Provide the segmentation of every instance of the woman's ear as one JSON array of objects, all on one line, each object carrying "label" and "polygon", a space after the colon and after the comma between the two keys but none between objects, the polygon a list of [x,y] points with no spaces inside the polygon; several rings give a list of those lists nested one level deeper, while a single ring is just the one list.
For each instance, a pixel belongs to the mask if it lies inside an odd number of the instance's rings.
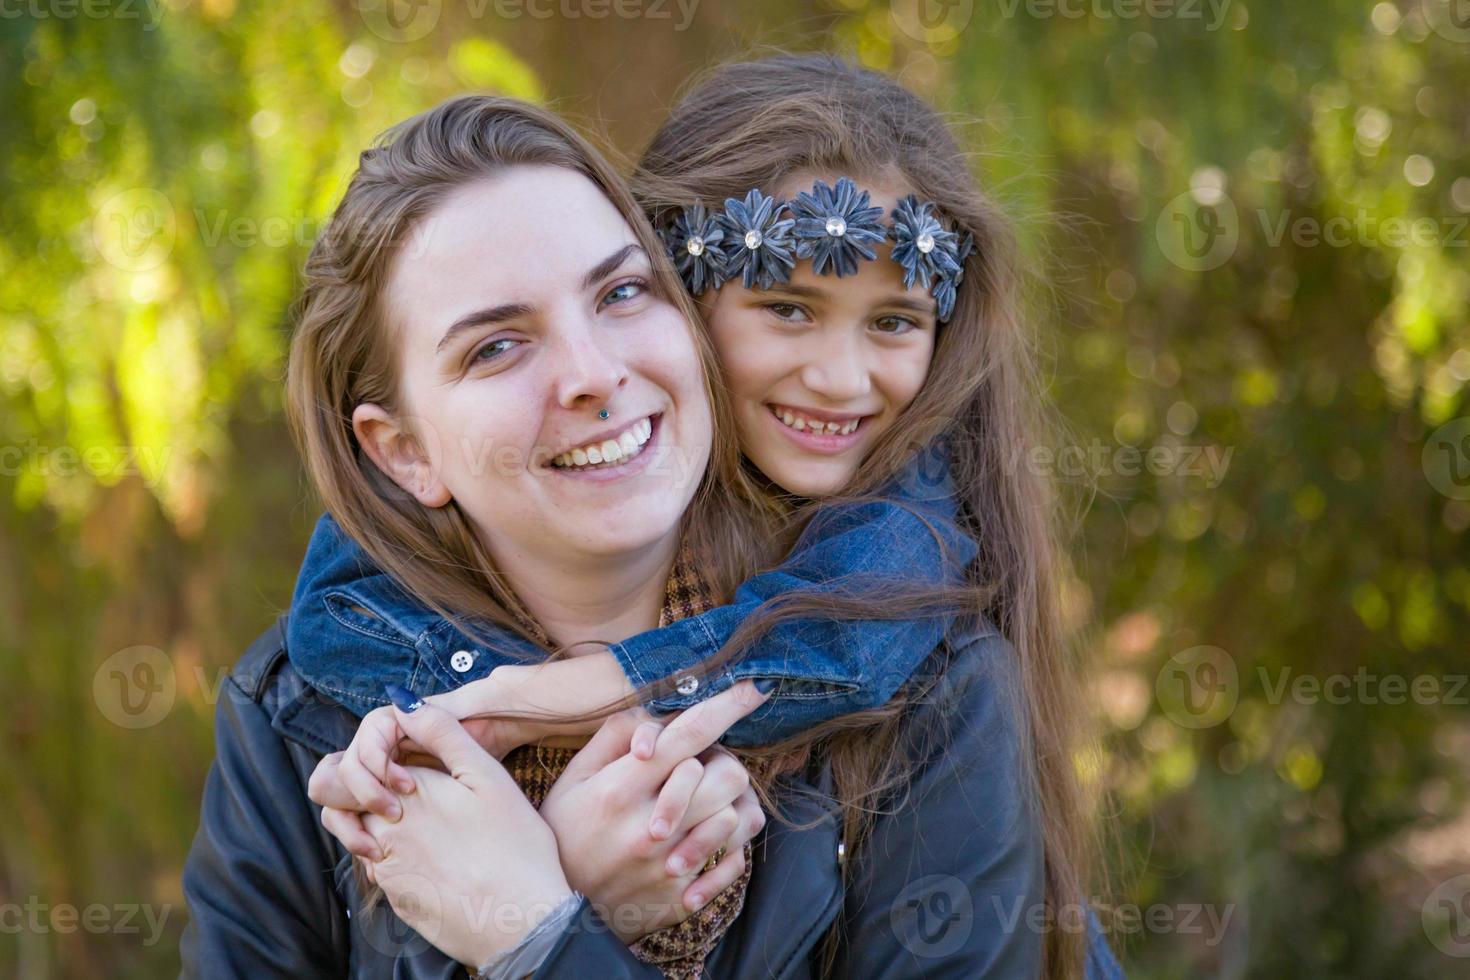
[{"label": "woman's ear", "polygon": [[405,420],[395,417],[376,404],[364,403],[354,409],[352,420],[354,432],[360,445],[375,465],[396,484],[425,507],[438,508],[447,505],[452,498],[448,488],[439,477],[436,467],[419,439],[408,428]]}]

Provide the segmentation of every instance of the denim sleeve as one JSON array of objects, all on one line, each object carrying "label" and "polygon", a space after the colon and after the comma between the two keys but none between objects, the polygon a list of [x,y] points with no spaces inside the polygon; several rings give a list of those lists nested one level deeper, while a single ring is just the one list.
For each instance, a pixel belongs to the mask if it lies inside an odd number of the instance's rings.
[{"label": "denim sleeve", "polygon": [[731,728],[723,741],[732,746],[769,744],[841,715],[886,703],[948,631],[952,616],[934,615],[902,620],[794,620],[777,625],[716,677],[701,677],[700,664],[722,646],[745,619],[775,597],[793,594],[882,591],[896,588],[960,583],[979,549],[959,526],[946,449],[937,445],[922,451],[877,500],[835,505],[817,512],[785,563],[743,583],[730,604],[613,645],[610,649],[636,688],[672,676],[680,677],[679,693],[651,702],[658,711],[682,710],[746,678],[772,678],[779,681],[770,700]]}]

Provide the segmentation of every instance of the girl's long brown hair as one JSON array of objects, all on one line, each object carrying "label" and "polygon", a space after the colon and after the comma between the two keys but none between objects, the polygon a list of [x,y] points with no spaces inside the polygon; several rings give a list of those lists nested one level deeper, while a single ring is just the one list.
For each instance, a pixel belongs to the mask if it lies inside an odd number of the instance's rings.
[{"label": "girl's long brown hair", "polygon": [[[919,447],[946,436],[953,452],[953,472],[967,528],[981,547],[968,599],[940,592],[883,603],[879,616],[902,615],[903,605],[981,611],[995,621],[1019,662],[1024,701],[1018,716],[1026,728],[1030,782],[1043,824],[1047,901],[1060,923],[1083,905],[1092,852],[1089,818],[1076,768],[1081,736],[1076,686],[1059,611],[1058,517],[1048,481],[1015,461],[1027,458],[1047,424],[1037,363],[1024,321],[1019,250],[1005,215],[981,190],[956,139],[935,108],[887,77],[827,55],[786,55],[718,67],[693,86],[654,136],[634,175],[634,190],[657,228],[684,206],[699,202],[713,209],[757,186],[770,195],[788,174],[893,182],[937,207],[961,233],[972,232],[978,253],[968,260],[952,319],[939,329],[932,366],[917,397],[880,438],[843,497],[863,498],[895,475]],[[824,740],[830,753],[849,855],[861,844],[876,804],[904,780],[905,761],[896,750],[900,731],[921,692],[911,688],[882,708],[838,720],[767,751],[779,754]],[[779,619],[817,612],[859,618],[876,614],[870,599],[834,605],[796,600],[777,613],[751,618],[730,645],[740,647]],[[1045,937],[1046,976],[1081,976],[1085,935],[1053,927]],[[841,501],[797,506],[787,515],[798,528],[814,507]]]}]

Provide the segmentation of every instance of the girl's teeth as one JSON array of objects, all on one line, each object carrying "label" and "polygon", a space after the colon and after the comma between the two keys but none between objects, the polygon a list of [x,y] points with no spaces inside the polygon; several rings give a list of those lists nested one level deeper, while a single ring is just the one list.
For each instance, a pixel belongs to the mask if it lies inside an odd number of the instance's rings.
[{"label": "girl's teeth", "polygon": [[860,424],[861,419],[853,419],[846,422],[827,422],[815,420],[810,421],[794,414],[788,410],[773,410],[773,414],[786,425],[798,431],[810,431],[816,434],[840,434],[845,435],[854,432]]},{"label": "girl's teeth", "polygon": [[629,455],[637,449],[639,443],[631,432],[625,432],[618,438],[618,443],[623,455]]},{"label": "girl's teeth", "polygon": [[574,449],[571,454],[573,464],[578,466],[585,465],[590,461],[587,453],[581,449]]}]

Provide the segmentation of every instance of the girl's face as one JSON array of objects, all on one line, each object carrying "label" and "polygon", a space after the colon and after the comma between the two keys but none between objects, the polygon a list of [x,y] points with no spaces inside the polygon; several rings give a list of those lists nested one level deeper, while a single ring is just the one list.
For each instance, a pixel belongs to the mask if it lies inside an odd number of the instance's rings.
[{"label": "girl's face", "polygon": [[[877,245],[877,261],[859,261],[859,273],[846,277],[813,274],[810,260],[798,260],[788,282],[766,290],[746,289],[738,277],[705,298],[705,314],[732,397],[742,451],[768,478],[796,496],[819,497],[836,493],[849,483],[874,442],[916,396],[926,377],[935,343],[936,306],[927,289],[904,289],[902,267],[890,259],[890,243]],[[859,182],[886,216],[907,191],[895,186]],[[777,199],[790,199],[820,178],[834,184],[838,175],[808,174],[793,177],[775,189]]]},{"label": "girl's face", "polygon": [[498,563],[526,554],[567,568],[591,556],[623,555],[671,540],[699,482],[711,450],[712,418],[691,328],[676,306],[653,293],[651,264],[624,218],[593,182],[571,170],[525,166],[455,189],[413,230],[391,272],[385,293],[386,320],[396,343],[402,414],[395,415],[376,405],[359,405],[353,420],[360,441],[381,469],[428,508],[458,503]]}]

